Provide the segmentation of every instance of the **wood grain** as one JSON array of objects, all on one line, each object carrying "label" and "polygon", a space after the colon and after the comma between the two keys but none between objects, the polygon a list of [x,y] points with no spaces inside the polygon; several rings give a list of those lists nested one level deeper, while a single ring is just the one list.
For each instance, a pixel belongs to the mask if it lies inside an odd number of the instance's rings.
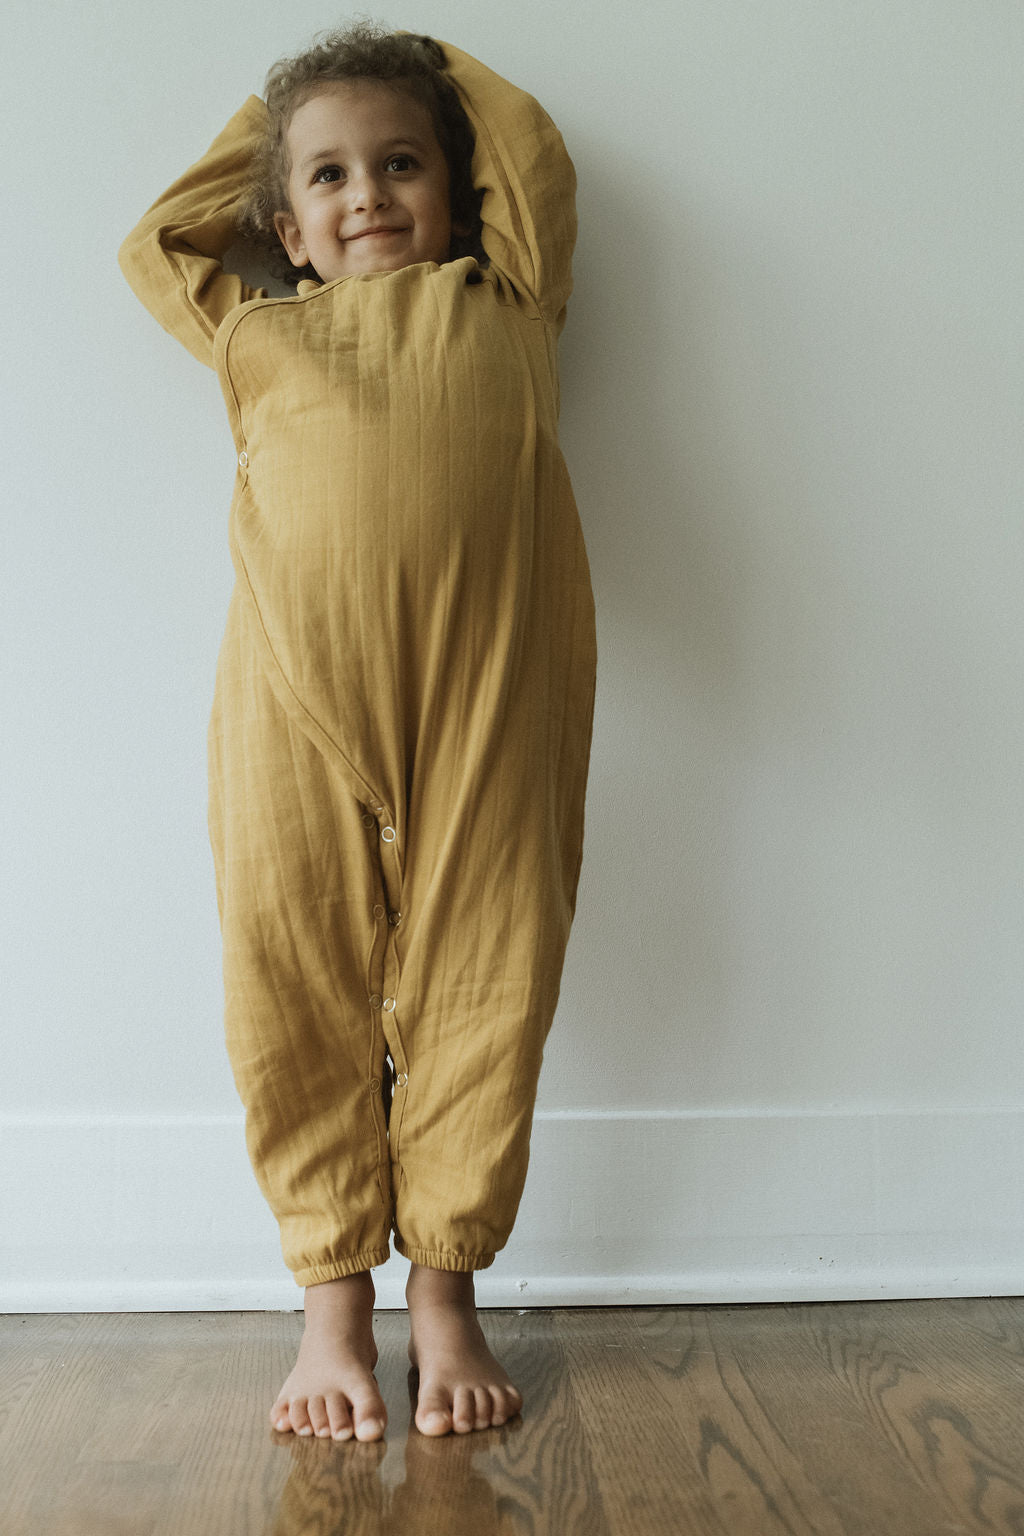
[{"label": "wood grain", "polygon": [[359,1446],[277,1435],[266,1422],[269,1404],[293,1362],[302,1329],[301,1313],[105,1314],[0,1316],[0,1531],[6,1536],[376,1536],[827,1536],[1019,1535],[1024,1528],[1024,1298],[753,1306],[621,1308],[483,1313],[485,1330],[527,1399],[523,1417],[490,1432],[433,1440],[413,1427],[416,1377],[409,1369],[405,1314],[377,1313],[378,1376],[391,1418],[385,1443]]}]

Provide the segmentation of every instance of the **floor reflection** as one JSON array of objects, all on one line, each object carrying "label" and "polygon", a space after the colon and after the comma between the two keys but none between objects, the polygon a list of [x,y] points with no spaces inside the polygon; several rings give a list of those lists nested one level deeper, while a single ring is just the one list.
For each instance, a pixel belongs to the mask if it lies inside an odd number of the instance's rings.
[{"label": "floor reflection", "polygon": [[270,1433],[293,1463],[274,1519],[265,1536],[371,1536],[489,1536],[503,1528],[503,1508],[508,1515],[507,1452],[524,1425],[521,1417],[492,1430],[434,1438],[421,1435],[413,1425],[416,1373],[409,1371],[409,1423],[396,1423],[393,1415],[383,1443],[342,1443]]}]

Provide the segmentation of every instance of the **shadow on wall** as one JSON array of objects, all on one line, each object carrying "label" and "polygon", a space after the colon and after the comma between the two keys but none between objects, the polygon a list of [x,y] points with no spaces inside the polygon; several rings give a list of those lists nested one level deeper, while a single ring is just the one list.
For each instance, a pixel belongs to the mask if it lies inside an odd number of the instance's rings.
[{"label": "shadow on wall", "polygon": [[661,1000],[644,1024],[643,1064],[626,1040],[605,1045],[623,1056],[593,1069],[634,1075],[657,1069],[658,1083],[643,1086],[648,1103],[678,1102],[695,1096],[694,1068],[731,1008],[730,978],[735,975],[736,761],[749,753],[752,724],[745,712],[744,607],[752,561],[736,455],[717,310],[725,300],[711,245],[697,234],[687,215],[644,195],[641,179],[613,179],[594,146],[595,165],[576,155],[581,193],[575,289],[561,346],[562,436],[590,553],[598,616],[599,680],[578,938],[574,939],[574,988],[581,992],[581,1018],[635,1017],[638,996]]}]

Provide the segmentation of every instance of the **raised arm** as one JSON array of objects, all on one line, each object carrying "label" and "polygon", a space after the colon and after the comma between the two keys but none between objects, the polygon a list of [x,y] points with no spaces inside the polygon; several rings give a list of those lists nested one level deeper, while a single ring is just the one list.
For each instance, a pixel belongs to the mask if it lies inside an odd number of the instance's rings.
[{"label": "raised arm", "polygon": [[448,72],[457,88],[477,137],[473,171],[475,185],[484,189],[482,212],[484,249],[497,269],[509,277],[513,285],[531,297],[545,317],[561,326],[572,285],[571,260],[576,235],[575,172],[558,129],[536,100],[454,46],[443,42]]},{"label": "raised arm", "polygon": [[244,184],[253,144],[267,112],[264,103],[253,95],[234,116],[203,157],[155,202],[119,249],[119,264],[134,292],[157,320],[201,361],[212,366],[214,336],[221,321],[237,305],[267,292],[247,286],[240,278],[223,270],[220,259],[235,239]]}]

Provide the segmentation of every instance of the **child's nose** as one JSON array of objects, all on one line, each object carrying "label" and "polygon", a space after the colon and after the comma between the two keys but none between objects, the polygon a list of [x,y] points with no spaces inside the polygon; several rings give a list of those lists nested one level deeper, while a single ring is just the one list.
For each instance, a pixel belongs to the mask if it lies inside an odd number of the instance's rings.
[{"label": "child's nose", "polygon": [[388,196],[386,186],[382,180],[372,173],[365,173],[361,176],[350,178],[349,187],[353,208],[358,211],[382,207],[388,202]]}]

